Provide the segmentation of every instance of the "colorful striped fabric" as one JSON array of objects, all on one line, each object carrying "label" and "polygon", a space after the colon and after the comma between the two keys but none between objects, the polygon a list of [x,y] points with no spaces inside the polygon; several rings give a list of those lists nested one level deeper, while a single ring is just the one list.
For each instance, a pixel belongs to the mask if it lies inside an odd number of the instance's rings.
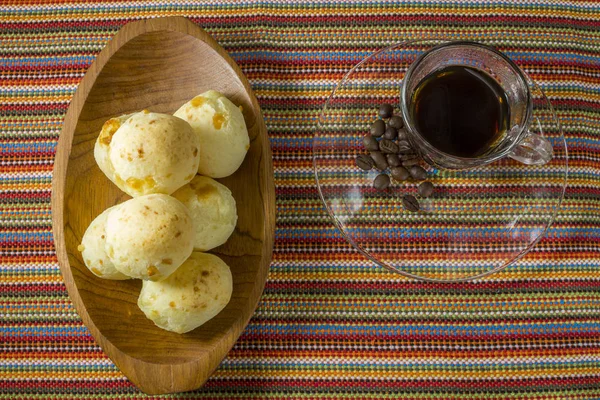
[{"label": "colorful striped fabric", "polygon": [[[26,0],[0,3],[0,399],[129,399],[160,398],[142,395],[117,369],[94,342],[71,305],[56,262],[51,233],[50,196],[54,150],[68,102],[89,65],[111,36],[129,20],[182,14],[206,29],[227,49],[247,75],[262,106],[273,149],[278,217],[273,261],[263,298],[247,329],[212,378],[197,392],[161,397],[183,399],[587,399],[600,397],[600,1],[379,0],[263,1],[208,0],[171,2],[110,0],[91,2]],[[351,249],[331,223],[319,199],[312,176],[312,130],[321,106],[342,74],[371,52],[406,38],[419,38],[430,35],[484,40],[504,50],[540,84],[554,105],[564,128],[570,154],[569,188],[561,213],[543,241],[528,256],[502,272],[476,282],[447,284],[423,283],[402,278],[376,267]]]}]

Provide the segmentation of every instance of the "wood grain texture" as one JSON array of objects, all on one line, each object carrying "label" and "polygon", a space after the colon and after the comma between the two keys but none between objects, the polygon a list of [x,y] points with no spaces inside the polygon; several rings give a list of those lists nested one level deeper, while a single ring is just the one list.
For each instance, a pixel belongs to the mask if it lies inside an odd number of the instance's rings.
[{"label": "wood grain texture", "polygon": [[[100,346],[130,380],[149,395],[193,390],[201,386],[218,365],[242,332],[255,308],[263,289],[272,253],[275,213],[272,163],[269,142],[259,106],[244,75],[227,53],[203,30],[185,18],[170,17],[133,22],[122,28],[96,59],[81,82],[69,107],[58,144],[54,168],[52,197],[53,231],[58,259],[68,292],[79,314]],[[84,265],[77,247],[89,223],[104,210],[129,198],[102,174],[94,161],[93,148],[103,122],[112,117],[144,109],[171,114],[189,99],[209,89],[214,89],[223,93],[236,104],[242,106],[252,144],[243,164],[233,176],[218,180],[231,189],[238,206],[238,223],[235,231],[227,243],[213,251],[231,267],[234,283],[232,299],[221,313],[201,327],[189,333],[181,335],[159,329],[138,310],[137,303],[141,281],[108,281],[93,276]]]}]

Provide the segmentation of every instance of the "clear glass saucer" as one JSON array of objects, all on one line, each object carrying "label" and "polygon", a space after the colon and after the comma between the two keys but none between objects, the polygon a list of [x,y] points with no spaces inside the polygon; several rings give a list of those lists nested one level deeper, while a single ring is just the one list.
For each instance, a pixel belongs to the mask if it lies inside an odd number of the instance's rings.
[{"label": "clear glass saucer", "polygon": [[554,220],[564,196],[568,169],[567,147],[560,124],[550,102],[539,87],[528,77],[533,100],[534,115],[531,131],[547,138],[553,146],[554,157],[548,164],[541,166],[524,165],[510,159],[504,159],[483,167],[460,171],[439,170],[429,166],[428,179],[436,186],[432,198],[420,199],[421,211],[414,213],[404,209],[401,198],[406,194],[417,195],[417,183],[399,183],[394,181],[385,192],[373,188],[373,180],[380,172],[376,170],[363,171],[354,164],[358,154],[367,154],[361,142],[372,122],[378,118],[378,106],[383,103],[391,103],[399,115],[400,88],[403,76],[411,63],[421,54],[433,46],[449,41],[444,39],[429,39],[403,42],[374,53],[352,68],[337,85],[322,109],[313,140],[313,162],[318,191],[330,216],[345,238],[355,249],[380,266],[408,277],[432,281],[457,281],[479,278],[500,270],[522,257],[542,238]]}]

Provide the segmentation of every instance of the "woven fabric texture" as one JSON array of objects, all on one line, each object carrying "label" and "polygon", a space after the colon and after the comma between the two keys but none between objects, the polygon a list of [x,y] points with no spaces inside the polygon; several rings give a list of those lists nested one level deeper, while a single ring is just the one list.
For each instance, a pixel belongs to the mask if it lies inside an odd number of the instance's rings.
[{"label": "woven fabric texture", "polygon": [[[98,347],[73,308],[60,275],[52,241],[50,204],[53,157],[62,121],[76,87],[96,55],[118,29],[131,20],[171,15],[185,15],[211,33],[230,53],[248,77],[262,107],[272,144],[277,201],[277,224],[272,265],[262,300],[243,335],[207,384],[197,392],[159,397],[178,399],[424,399],[453,398],[520,399],[587,399],[600,397],[600,1],[390,1],[386,0],[260,1],[57,1],[34,0],[0,4],[0,399],[148,399],[129,382]],[[484,39],[511,55],[543,88],[555,107],[563,127],[570,152],[569,185],[561,212],[547,235],[529,255],[502,272],[476,282],[448,284],[422,283],[401,278],[374,266],[346,244],[327,217],[314,185],[311,154],[312,129],[322,104],[343,74],[369,53],[403,39],[418,38],[433,34],[453,38]]]}]

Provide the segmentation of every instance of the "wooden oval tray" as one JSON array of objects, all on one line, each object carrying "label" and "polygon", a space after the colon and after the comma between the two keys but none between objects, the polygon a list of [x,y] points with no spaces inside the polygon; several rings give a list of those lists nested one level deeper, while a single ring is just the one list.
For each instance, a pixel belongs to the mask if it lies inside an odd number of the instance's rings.
[{"label": "wooden oval tray", "polygon": [[[237,65],[207,33],[187,19],[178,16],[133,22],[123,27],[97,57],[81,82],[68,109],[57,149],[54,169],[52,199],[53,231],[58,259],[68,292],[79,314],[99,345],[129,379],[143,391],[151,395],[192,390],[200,387],[216,368],[244,329],[257,304],[263,290],[272,252],[275,212],[272,161],[267,133],[259,106],[247,80]],[[239,219],[235,231],[227,243],[213,251],[231,267],[234,283],[233,294],[229,304],[220,314],[196,330],[182,335],[161,330],[143,315],[136,304],[141,286],[140,280],[118,281],[103,280],[92,275],[84,265],[77,247],[89,223],[104,210],[129,198],[105,177],[96,164],[93,155],[94,144],[103,123],[109,118],[143,109],[170,114],[188,100],[209,89],[214,89],[223,93],[236,104],[242,106],[252,144],[243,164],[233,176],[218,180],[231,189],[237,202]]]}]

